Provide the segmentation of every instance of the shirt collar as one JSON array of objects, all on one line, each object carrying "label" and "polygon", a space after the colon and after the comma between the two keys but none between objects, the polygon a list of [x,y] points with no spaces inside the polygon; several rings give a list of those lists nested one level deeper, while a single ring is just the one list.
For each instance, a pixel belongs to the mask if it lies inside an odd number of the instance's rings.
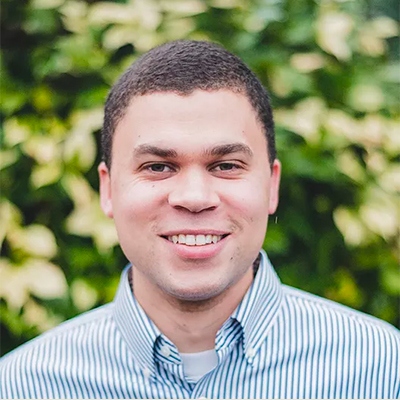
[{"label": "shirt collar", "polygon": [[153,376],[156,371],[154,360],[154,346],[157,339],[161,334],[156,326],[147,315],[134,296],[130,286],[128,273],[132,265],[128,265],[123,271],[117,293],[114,299],[114,315],[116,324],[120,332],[128,347],[131,351],[136,361],[138,361],[142,369],[150,372]]},{"label": "shirt collar", "polygon": [[[245,356],[250,362],[267,335],[279,311],[282,298],[282,291],[281,284],[265,252],[262,249],[260,264],[254,281],[241,302],[230,318],[239,322],[243,331],[243,343]],[[143,369],[155,374],[156,370],[154,359],[155,344],[161,333],[136,300],[130,287],[128,275],[131,265],[128,265],[122,273],[121,280],[114,301],[114,315],[116,324],[122,336],[132,353]]]},{"label": "shirt collar", "polygon": [[279,312],[282,300],[283,293],[280,281],[264,250],[260,250],[261,258],[259,267],[256,275],[254,281],[241,302],[231,317],[239,322],[243,330],[243,344],[245,357],[250,362],[264,341],[270,330]]}]

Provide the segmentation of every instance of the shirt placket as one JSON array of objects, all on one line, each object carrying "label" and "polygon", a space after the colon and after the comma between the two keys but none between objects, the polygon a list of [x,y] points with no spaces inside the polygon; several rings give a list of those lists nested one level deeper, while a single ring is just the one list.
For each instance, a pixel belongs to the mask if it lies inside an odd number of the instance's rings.
[{"label": "shirt placket", "polygon": [[183,367],[178,350],[174,344],[167,338],[163,335],[161,335],[155,344],[154,351],[154,356],[160,377],[163,381],[167,380],[166,384],[171,385],[177,385],[179,386],[178,390],[182,392],[185,396],[190,397],[193,387],[193,385],[186,381]]},{"label": "shirt placket", "polygon": [[[212,379],[213,373],[216,369],[223,368],[223,366],[230,354],[234,351],[236,347],[242,345],[242,329],[240,325],[236,320],[228,319],[217,333],[216,340],[216,348],[218,359],[218,363],[214,370],[210,372],[197,382],[193,389],[191,397],[193,399],[206,399],[211,385],[213,381]],[[213,388],[214,391],[217,388]]]}]

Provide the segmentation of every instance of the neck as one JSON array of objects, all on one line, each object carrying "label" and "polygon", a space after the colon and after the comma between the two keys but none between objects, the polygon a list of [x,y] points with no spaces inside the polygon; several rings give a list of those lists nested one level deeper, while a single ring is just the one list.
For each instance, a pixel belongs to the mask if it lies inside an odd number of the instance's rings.
[{"label": "neck", "polygon": [[131,285],[137,300],[149,317],[163,334],[169,338],[176,346],[180,352],[185,353],[199,352],[215,348],[215,339],[217,332],[237,307],[253,281],[253,269],[249,268],[241,280],[221,294],[213,298],[201,301],[185,301],[166,294],[159,289],[155,290],[142,274],[132,267],[131,271],[133,278]]}]

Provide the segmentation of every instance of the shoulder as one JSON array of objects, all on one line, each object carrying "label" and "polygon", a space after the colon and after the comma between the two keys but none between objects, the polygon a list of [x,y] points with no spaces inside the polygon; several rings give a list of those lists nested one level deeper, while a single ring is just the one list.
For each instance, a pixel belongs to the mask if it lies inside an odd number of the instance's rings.
[{"label": "shoulder", "polygon": [[[0,398],[21,397],[34,397],[38,398],[49,397],[55,397],[56,393],[51,388],[56,376],[60,377],[67,372],[76,357],[81,355],[91,347],[100,344],[97,342],[106,340],[104,332],[109,332],[113,325],[112,316],[113,303],[110,303],[65,322],[21,346],[7,354],[0,359]],[[40,378],[44,381],[48,378],[48,387],[42,387],[33,381]],[[43,394],[36,391],[36,390],[44,390]],[[35,392],[30,393],[32,388]]]},{"label": "shoulder", "polygon": [[106,322],[111,316],[112,303],[106,305],[87,312],[76,317],[66,321],[24,344],[2,357],[0,362],[0,366],[13,358],[25,353],[47,345],[48,344],[55,341],[59,342],[65,337],[76,334],[77,332],[98,329],[102,323]]},{"label": "shoulder", "polygon": [[335,329],[339,332],[349,331],[356,336],[363,338],[371,338],[380,339],[375,335],[384,336],[389,340],[399,353],[400,351],[400,331],[390,324],[373,316],[364,313],[338,303],[289,286],[283,285],[284,294],[286,307],[293,312],[302,315],[304,318],[313,320],[315,324],[323,325],[328,329]]},{"label": "shoulder", "polygon": [[288,356],[295,363],[313,368],[325,379],[329,381],[329,398],[398,398],[400,391],[400,332],[395,327],[384,321],[335,302],[294,288],[282,285],[283,297],[276,327],[278,335],[283,338]]}]

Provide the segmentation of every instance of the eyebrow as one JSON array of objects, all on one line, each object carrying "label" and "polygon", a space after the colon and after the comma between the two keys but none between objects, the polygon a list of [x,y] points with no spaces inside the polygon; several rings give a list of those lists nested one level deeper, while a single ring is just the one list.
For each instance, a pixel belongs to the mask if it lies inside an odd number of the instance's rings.
[{"label": "eyebrow", "polygon": [[[249,146],[242,143],[231,143],[227,144],[221,144],[205,150],[203,152],[205,156],[223,156],[228,155],[234,153],[243,153],[251,158],[253,157],[253,153]],[[177,158],[178,154],[176,150],[168,148],[164,148],[153,145],[146,144],[142,144],[135,148],[133,153],[134,157],[138,157],[144,155],[152,155],[157,156],[161,158]]]},{"label": "eyebrow", "polygon": [[157,147],[159,146],[150,145],[146,144],[142,144],[135,148],[133,153],[134,157],[136,157],[144,155],[152,155],[157,156],[163,158],[176,158],[178,155],[176,151],[172,149]]},{"label": "eyebrow", "polygon": [[209,149],[205,150],[205,154],[207,155],[216,156],[221,156],[228,155],[234,153],[243,153],[250,157],[251,158],[253,157],[253,153],[249,146],[246,145],[242,143],[229,143],[231,144],[226,144],[218,145]]}]

